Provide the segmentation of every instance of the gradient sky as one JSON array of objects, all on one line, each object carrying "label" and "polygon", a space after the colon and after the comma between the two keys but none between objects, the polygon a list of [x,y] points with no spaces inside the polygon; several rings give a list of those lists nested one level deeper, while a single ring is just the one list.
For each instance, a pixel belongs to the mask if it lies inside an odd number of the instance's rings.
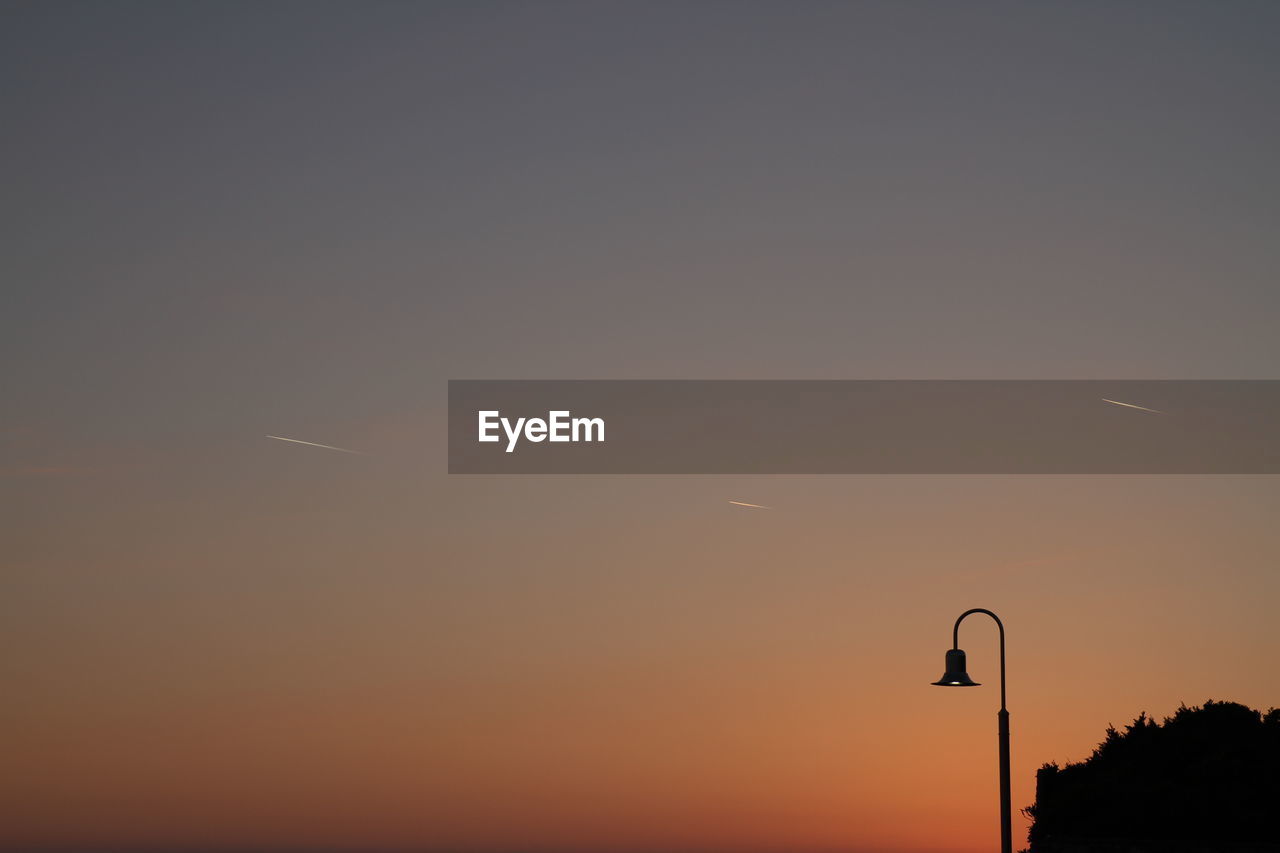
[{"label": "gradient sky", "polygon": [[[444,386],[448,378],[1279,378],[1280,7],[1273,3],[3,3],[0,35],[4,186],[2,502],[0,848],[17,851],[162,847],[654,851],[980,851],[996,840],[995,628],[973,620],[961,632],[980,690],[933,689],[956,615],[974,605],[998,611],[1008,626],[1015,808],[1031,803],[1039,764],[1085,757],[1110,724],[1218,697],[1265,708],[1280,703],[1277,632],[1280,484],[1274,477],[447,477]],[[265,439],[271,433],[367,451],[359,457]]]}]

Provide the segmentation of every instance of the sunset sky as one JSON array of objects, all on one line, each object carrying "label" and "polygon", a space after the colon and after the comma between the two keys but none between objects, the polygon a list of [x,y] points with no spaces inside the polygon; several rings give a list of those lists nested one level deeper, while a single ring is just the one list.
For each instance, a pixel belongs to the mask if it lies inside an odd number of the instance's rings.
[{"label": "sunset sky", "polygon": [[[996,847],[996,628],[971,618],[960,633],[978,689],[935,689],[955,617],[970,606],[994,609],[1007,626],[1015,810],[1032,802],[1038,765],[1086,758],[1108,726],[1213,698],[1279,706],[1280,478],[1264,476],[463,477],[446,475],[447,379],[1096,379],[1280,379],[1280,6],[1273,3],[653,3],[4,3],[0,8],[0,98],[4,111],[0,462],[0,851],[299,850],[596,853],[970,853]],[[362,451],[361,456],[270,439],[270,434]]]}]

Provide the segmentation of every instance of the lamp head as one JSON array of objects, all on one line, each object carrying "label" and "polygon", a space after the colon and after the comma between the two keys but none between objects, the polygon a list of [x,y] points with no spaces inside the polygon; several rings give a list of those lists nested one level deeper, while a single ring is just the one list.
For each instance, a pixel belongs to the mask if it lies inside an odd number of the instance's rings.
[{"label": "lamp head", "polygon": [[941,679],[932,683],[937,686],[958,686],[962,687],[979,686],[979,683],[973,681],[967,673],[966,656],[964,651],[959,649],[951,649],[946,652],[945,665],[945,671]]}]

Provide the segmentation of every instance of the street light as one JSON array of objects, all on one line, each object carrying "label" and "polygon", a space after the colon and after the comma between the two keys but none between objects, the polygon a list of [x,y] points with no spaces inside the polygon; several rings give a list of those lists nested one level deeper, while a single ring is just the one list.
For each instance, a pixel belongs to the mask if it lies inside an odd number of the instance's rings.
[{"label": "street light", "polygon": [[1001,823],[1001,853],[1012,853],[1009,733],[1009,714],[1006,707],[1005,660],[1005,640],[1004,627],[1000,619],[990,610],[976,608],[965,611],[956,621],[953,630],[953,647],[946,652],[944,675],[933,685],[966,687],[979,685],[970,678],[967,672],[965,652],[958,647],[958,633],[961,622],[968,616],[975,613],[982,613],[991,617],[999,627],[1000,675],[1000,692],[1001,704],[998,716],[1000,801]]}]

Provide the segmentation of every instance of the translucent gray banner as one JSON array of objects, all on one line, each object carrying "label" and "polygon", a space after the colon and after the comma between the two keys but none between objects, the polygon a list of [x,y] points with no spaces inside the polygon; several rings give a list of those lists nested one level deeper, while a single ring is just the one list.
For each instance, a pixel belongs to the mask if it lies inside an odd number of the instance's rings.
[{"label": "translucent gray banner", "polygon": [[1034,380],[882,380],[454,380],[449,382],[449,472],[460,474],[1280,474],[1280,380]]}]

